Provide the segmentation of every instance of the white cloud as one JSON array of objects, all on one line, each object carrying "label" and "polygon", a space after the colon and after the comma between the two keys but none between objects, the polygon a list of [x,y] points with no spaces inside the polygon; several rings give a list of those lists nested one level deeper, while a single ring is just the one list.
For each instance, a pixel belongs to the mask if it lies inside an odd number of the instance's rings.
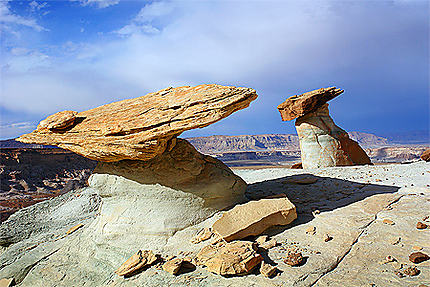
[{"label": "white cloud", "polygon": [[[287,1],[215,2],[155,2],[144,7],[130,23],[116,32],[122,36],[109,41],[102,40],[90,43],[65,43],[62,48],[63,56],[21,51],[17,50],[5,66],[3,95],[0,99],[0,105],[11,111],[22,111],[39,115],[43,118],[57,111],[68,109],[79,111],[117,100],[135,97],[170,86],[191,85],[207,83],[255,87],[260,94],[260,99],[248,109],[240,113],[241,118],[251,124],[238,123],[235,115],[224,121],[221,133],[230,127],[236,130],[249,126],[266,128],[267,123],[273,118],[280,123],[276,109],[277,104],[288,96],[299,91],[305,91],[352,80],[358,76],[357,80],[367,79],[355,85],[367,86],[372,79],[378,80],[378,86],[391,84],[389,76],[409,69],[391,69],[409,62],[411,67],[424,59],[415,59],[424,45],[414,31],[423,24],[421,18],[408,11],[409,6],[401,9],[379,2],[354,2],[353,7],[336,2]],[[355,110],[359,112],[370,107],[360,100]],[[371,92],[361,97],[371,97]],[[381,75],[387,80],[379,81]],[[254,117],[257,112],[260,118]],[[334,8],[331,3],[337,3]]]},{"label": "white cloud", "polygon": [[12,13],[8,6],[8,1],[0,1],[0,22],[2,25],[0,26],[1,30],[5,31],[10,32],[14,30],[12,26],[14,25],[19,26],[26,26],[31,28],[37,31],[46,31],[46,29],[38,24],[37,25],[36,19],[23,17]]},{"label": "white cloud", "polygon": [[30,122],[17,122],[15,123],[0,125],[0,139],[14,138],[21,134],[28,133],[35,129],[36,125],[34,123]]},{"label": "white cloud", "polygon": [[47,7],[48,3],[46,2],[41,2],[39,3],[33,0],[29,4],[30,8],[30,12],[31,11],[33,12],[38,11],[46,7]]},{"label": "white cloud", "polygon": [[79,1],[82,5],[83,6],[94,5],[98,7],[99,8],[106,8],[117,4],[121,1],[119,0],[70,0],[73,1]]}]

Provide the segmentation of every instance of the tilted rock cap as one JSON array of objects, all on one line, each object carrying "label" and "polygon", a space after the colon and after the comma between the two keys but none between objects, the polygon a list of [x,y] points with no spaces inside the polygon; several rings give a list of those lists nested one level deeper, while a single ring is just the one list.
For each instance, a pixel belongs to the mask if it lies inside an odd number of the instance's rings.
[{"label": "tilted rock cap", "polygon": [[256,91],[250,88],[234,87],[212,84],[192,87],[188,86],[169,88],[137,98],[116,102],[78,113],[71,111],[60,112],[49,117],[40,124],[36,130],[29,134],[22,135],[17,140],[26,143],[35,143],[49,145],[55,145],[82,155],[91,159],[108,162],[117,161],[125,159],[148,160],[164,152],[168,146],[170,140],[185,131],[196,128],[203,128],[228,116],[234,112],[249,106],[250,102],[257,98]]},{"label": "tilted rock cap", "polygon": [[323,88],[304,93],[300,95],[295,95],[289,98],[279,105],[278,109],[281,115],[283,121],[289,121],[314,111],[323,105],[330,100],[343,93],[345,91],[334,87],[330,87],[328,88]]}]

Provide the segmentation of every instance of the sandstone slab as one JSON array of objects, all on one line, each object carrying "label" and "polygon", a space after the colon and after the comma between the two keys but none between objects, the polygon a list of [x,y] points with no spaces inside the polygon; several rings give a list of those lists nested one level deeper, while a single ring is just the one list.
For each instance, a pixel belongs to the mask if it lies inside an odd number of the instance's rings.
[{"label": "sandstone slab", "polygon": [[304,93],[300,95],[296,95],[289,98],[277,107],[281,115],[283,121],[289,121],[315,111],[317,109],[322,106],[328,101],[343,93],[344,91],[335,87],[331,87],[327,88],[323,88],[316,90]]},{"label": "sandstone slab", "polygon": [[205,265],[210,272],[222,275],[242,275],[251,272],[256,266],[262,262],[262,256],[256,252],[256,248],[254,243],[245,241],[235,241],[228,243],[221,243],[214,245],[209,245],[203,248],[197,255],[196,260],[199,265]]},{"label": "sandstone slab", "polygon": [[225,212],[221,218],[213,224],[213,228],[224,240],[229,241],[240,239],[250,236],[257,236],[270,227],[278,225],[287,225],[297,218],[296,209],[294,205],[285,197],[280,198],[271,198],[261,199],[257,201],[251,201],[241,205],[237,205],[229,211]]},{"label": "sandstone slab", "polygon": [[247,107],[257,96],[255,90],[247,88],[240,88],[217,85],[202,85],[194,87],[187,86],[175,88],[169,88],[137,98],[116,102],[78,113],[67,111],[55,114],[42,121],[37,130],[16,139],[25,143],[35,143],[47,145],[54,145],[67,149],[91,159],[108,162],[117,161],[125,159],[148,160],[164,152],[169,145],[170,140],[187,130],[205,127],[226,117],[234,112]]},{"label": "sandstone slab", "polygon": [[420,158],[425,161],[428,162],[430,161],[430,149],[426,149],[428,150],[425,150],[422,154]]}]

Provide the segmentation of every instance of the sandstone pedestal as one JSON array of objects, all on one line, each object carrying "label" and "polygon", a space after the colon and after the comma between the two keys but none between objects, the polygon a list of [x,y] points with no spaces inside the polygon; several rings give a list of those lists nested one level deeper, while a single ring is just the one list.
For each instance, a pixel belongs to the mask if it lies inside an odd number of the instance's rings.
[{"label": "sandstone pedestal", "polygon": [[328,105],[327,103],[313,112],[305,115],[297,119],[295,125],[299,137],[302,162],[303,168],[317,168],[333,166],[343,166],[354,165],[371,164],[370,159],[361,147],[353,140],[349,138],[348,133],[336,125],[329,114]]},{"label": "sandstone pedestal", "polygon": [[172,149],[149,161],[138,161],[128,160],[112,163],[99,163],[89,181],[90,187],[98,190],[103,202],[99,215],[91,228],[91,232],[96,244],[119,249],[129,250],[136,246],[142,249],[160,250],[174,233],[185,228],[199,223],[219,211],[242,201],[247,184],[239,177],[233,174],[230,169],[218,160],[201,154],[185,140],[177,139],[176,145]]}]

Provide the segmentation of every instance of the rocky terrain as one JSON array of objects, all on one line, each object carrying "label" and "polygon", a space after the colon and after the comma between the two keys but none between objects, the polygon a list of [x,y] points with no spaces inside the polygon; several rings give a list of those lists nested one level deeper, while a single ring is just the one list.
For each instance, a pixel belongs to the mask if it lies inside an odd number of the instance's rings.
[{"label": "rocky terrain", "polygon": [[[270,169],[254,170],[237,170],[236,174],[242,177],[249,185],[245,194],[249,201],[282,193],[287,195],[297,209],[297,219],[287,226],[271,228],[262,234],[276,241],[275,246],[262,249],[261,256],[277,269],[275,276],[267,278],[257,270],[248,275],[240,277],[226,277],[212,273],[205,267],[198,266],[192,271],[173,275],[162,269],[162,264],[156,263],[126,278],[113,273],[125,260],[145,244],[137,236],[134,240],[135,247],[107,264],[96,260],[100,255],[93,253],[93,258],[78,261],[72,250],[87,248],[87,237],[97,219],[101,198],[92,188],[77,190],[21,210],[0,226],[0,241],[5,248],[1,256],[0,277],[14,277],[19,286],[55,286],[68,286],[75,285],[84,286],[91,282],[91,286],[409,286],[428,285],[430,281],[430,261],[412,263],[409,256],[415,252],[430,254],[429,228],[417,229],[418,222],[429,225],[430,195],[430,164],[423,161],[409,164],[393,164],[381,166],[333,167],[315,170]],[[194,258],[201,248],[208,245],[206,240],[195,244],[190,241],[205,227],[210,227],[224,212],[219,212],[201,223],[178,232],[169,241],[164,250],[153,251],[166,261],[171,255]],[[289,266],[291,252],[301,253],[304,259],[299,266]],[[82,224],[80,228],[73,232],[66,234],[69,228]],[[39,283],[41,278],[45,278],[44,283]],[[250,237],[250,242],[258,237]]]},{"label": "rocky terrain", "polygon": [[19,209],[33,204],[65,193],[69,191],[83,187],[87,185],[87,180],[96,164],[94,161],[90,160],[71,152],[62,149],[46,148],[2,148],[0,151],[0,222],[4,221],[13,213]]}]

